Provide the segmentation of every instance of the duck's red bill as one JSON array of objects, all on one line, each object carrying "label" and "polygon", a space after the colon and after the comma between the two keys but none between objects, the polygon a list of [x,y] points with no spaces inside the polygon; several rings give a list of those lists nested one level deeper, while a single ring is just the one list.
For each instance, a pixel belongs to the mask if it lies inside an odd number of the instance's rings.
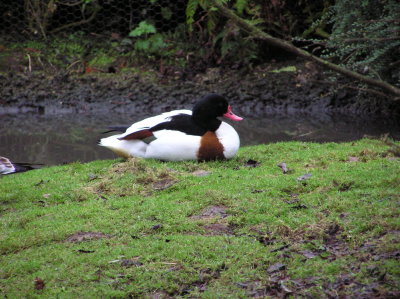
[{"label": "duck's red bill", "polygon": [[234,121],[239,121],[243,120],[243,118],[236,115],[232,112],[230,104],[228,107],[228,111],[223,116]]}]

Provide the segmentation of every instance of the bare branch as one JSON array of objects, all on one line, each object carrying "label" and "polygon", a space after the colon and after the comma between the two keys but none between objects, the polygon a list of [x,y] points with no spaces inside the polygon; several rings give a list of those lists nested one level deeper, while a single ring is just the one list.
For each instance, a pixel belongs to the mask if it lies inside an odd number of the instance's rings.
[{"label": "bare branch", "polygon": [[290,43],[281,39],[273,37],[267,33],[264,32],[258,28],[250,24],[245,20],[236,15],[236,14],[215,0],[212,0],[213,4],[218,8],[219,12],[230,19],[249,34],[254,37],[265,41],[270,44],[309,60],[348,77],[361,81],[369,85],[377,87],[393,95],[395,95],[394,100],[400,100],[400,89],[384,81],[371,78],[345,68],[315,56],[306,51],[296,47]]},{"label": "bare branch", "polygon": [[49,32],[52,33],[53,33],[64,30],[65,29],[71,27],[73,27],[85,24],[90,22],[94,19],[98,12],[102,8],[99,6],[95,6],[94,10],[92,14],[89,18],[76,22],[67,24],[57,28],[56,28]]}]

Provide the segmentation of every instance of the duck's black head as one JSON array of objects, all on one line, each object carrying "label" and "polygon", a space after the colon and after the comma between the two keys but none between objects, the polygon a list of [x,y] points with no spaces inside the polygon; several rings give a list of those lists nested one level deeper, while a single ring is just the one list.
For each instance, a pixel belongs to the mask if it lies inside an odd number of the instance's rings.
[{"label": "duck's black head", "polygon": [[195,122],[199,125],[208,130],[213,131],[217,130],[221,123],[221,122],[217,117],[223,116],[237,121],[243,119],[233,114],[227,100],[223,96],[216,94],[208,94],[199,100],[194,107],[192,111],[192,116]]}]

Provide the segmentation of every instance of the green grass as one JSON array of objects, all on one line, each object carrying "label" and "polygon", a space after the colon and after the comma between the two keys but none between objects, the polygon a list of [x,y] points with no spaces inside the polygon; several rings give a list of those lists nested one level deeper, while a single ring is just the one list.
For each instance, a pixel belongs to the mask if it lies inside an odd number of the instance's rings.
[{"label": "green grass", "polygon": [[[34,297],[81,298],[140,297],[155,298],[178,297],[227,298],[242,298],[254,296],[301,296],[322,297],[351,295],[388,296],[399,294],[399,241],[400,159],[393,156],[389,146],[378,140],[365,139],[351,143],[311,143],[289,142],[242,148],[236,158],[229,161],[164,163],[152,160],[112,160],[52,167],[0,178],[0,254],[0,294],[9,298]],[[80,232],[102,233],[101,238],[88,234],[80,240],[72,240]],[[286,175],[276,165],[284,161],[290,170]],[[298,177],[306,173],[313,174],[307,181],[297,181]],[[258,167],[246,167],[249,158],[259,162]],[[285,265],[274,271],[270,267],[279,263]],[[193,175],[200,170],[209,172],[204,176]]]}]

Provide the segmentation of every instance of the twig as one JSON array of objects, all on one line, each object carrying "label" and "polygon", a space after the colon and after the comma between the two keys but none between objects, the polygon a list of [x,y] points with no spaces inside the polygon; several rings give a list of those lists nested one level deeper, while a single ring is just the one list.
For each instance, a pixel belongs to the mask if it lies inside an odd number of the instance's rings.
[{"label": "twig", "polygon": [[78,60],[74,62],[69,65],[66,69],[67,71],[69,69],[76,64],[82,61],[80,60]]},{"label": "twig", "polygon": [[400,37],[388,37],[386,38],[351,38],[342,40],[342,41],[347,43],[358,42],[362,42],[366,41],[367,42],[374,41],[378,42],[387,41],[396,40],[400,40]]},{"label": "twig", "polygon": [[[379,96],[391,99],[393,99],[393,98],[382,92],[372,89],[366,88],[362,88],[349,85],[345,85],[342,87],[352,89],[354,90],[363,91],[374,94],[379,95]],[[400,97],[395,97],[394,100],[399,100],[400,98]]]},{"label": "twig", "polygon": [[27,54],[28,58],[28,69],[30,73],[32,70],[32,63],[31,58],[29,54]]},{"label": "twig", "polygon": [[[347,88],[360,91],[363,91],[381,96],[386,98],[393,99],[392,97],[382,92],[377,91],[377,90],[365,88],[355,87],[357,86],[352,86],[349,84],[343,84],[345,85],[341,85],[340,88]],[[332,86],[333,82],[332,81],[316,80],[310,80],[310,82],[312,82],[320,84],[326,84]],[[395,97],[395,101],[396,100],[400,98]]]},{"label": "twig", "polygon": [[83,3],[85,2],[83,0],[79,0],[75,2],[69,3],[62,1],[59,0],[59,4],[71,7],[79,5]]},{"label": "twig", "polygon": [[73,27],[85,24],[90,22],[94,19],[98,12],[101,8],[100,6],[96,6],[91,16],[87,19],[82,20],[77,22],[67,24],[57,28],[53,29],[50,33],[55,33],[63,30],[70,27]]}]

